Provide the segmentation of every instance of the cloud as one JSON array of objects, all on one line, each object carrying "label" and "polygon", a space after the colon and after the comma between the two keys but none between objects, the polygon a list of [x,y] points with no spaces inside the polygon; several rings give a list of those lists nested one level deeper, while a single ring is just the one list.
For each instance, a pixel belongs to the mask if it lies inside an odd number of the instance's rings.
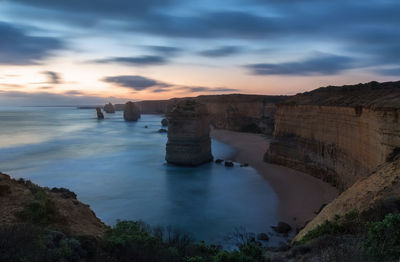
[{"label": "cloud", "polygon": [[77,90],[69,90],[71,91],[67,91],[62,94],[69,95],[84,95],[84,92]]},{"label": "cloud", "polygon": [[142,90],[147,89],[153,87],[166,87],[169,85],[168,84],[151,79],[146,77],[135,75],[129,76],[131,75],[121,75],[123,76],[119,76],[107,77],[103,78],[102,81],[118,85],[119,86],[124,87],[131,88],[135,90]]},{"label": "cloud", "polygon": [[60,73],[59,73],[52,71],[43,71],[42,73],[48,77],[48,82],[46,83],[55,84],[61,84],[63,82]]},{"label": "cloud", "polygon": [[236,46],[220,46],[222,47],[217,47],[219,48],[205,50],[198,52],[198,54],[203,56],[210,57],[221,57],[234,55],[242,52],[243,50],[243,48]]},{"label": "cloud", "polygon": [[102,81],[114,84],[121,87],[131,88],[137,91],[146,90],[154,93],[158,93],[174,91],[189,92],[197,93],[202,92],[208,92],[212,93],[219,92],[233,92],[240,91],[237,89],[218,87],[214,88],[210,87],[192,86],[186,86],[175,84],[171,84],[161,81],[156,80],[142,76],[134,75],[126,75],[122,76],[115,76],[103,78]]},{"label": "cloud", "polygon": [[33,93],[13,91],[4,91],[0,90],[0,103],[4,106],[36,106],[40,105],[57,106],[63,105],[67,106],[90,105],[99,105],[109,101],[113,101],[115,103],[124,103],[126,100],[126,98],[111,98],[101,97],[86,95],[79,95],[81,96],[62,94],[57,94],[45,92],[39,92]]},{"label": "cloud", "polygon": [[400,67],[396,67],[394,68],[380,69],[376,70],[376,72],[382,75],[389,76],[396,76],[400,77]]},{"label": "cloud", "polygon": [[24,65],[39,64],[43,60],[50,56],[51,52],[63,48],[63,43],[58,38],[34,36],[29,35],[26,29],[4,22],[0,22],[0,64],[19,65]]},{"label": "cloud", "polygon": [[136,57],[115,57],[97,60],[92,61],[98,63],[118,63],[135,65],[139,66],[154,65],[162,65],[167,63],[167,61],[164,57],[160,56],[140,56]]},{"label": "cloud", "polygon": [[325,54],[321,54],[299,61],[280,63],[267,63],[251,64],[244,67],[250,69],[253,74],[258,75],[332,75],[337,74],[347,69],[352,68],[354,62],[352,58],[344,56],[333,55]]},{"label": "cloud", "polygon": [[164,55],[173,55],[179,53],[183,51],[183,49],[179,47],[167,46],[147,45],[149,46],[143,46],[147,49],[156,53]]},{"label": "cloud", "polygon": [[220,87],[214,88],[204,87],[194,86],[196,87],[192,87],[188,86],[190,87],[183,87],[183,89],[187,90],[187,91],[196,93],[201,92],[235,92],[239,91],[238,89],[228,88]]}]

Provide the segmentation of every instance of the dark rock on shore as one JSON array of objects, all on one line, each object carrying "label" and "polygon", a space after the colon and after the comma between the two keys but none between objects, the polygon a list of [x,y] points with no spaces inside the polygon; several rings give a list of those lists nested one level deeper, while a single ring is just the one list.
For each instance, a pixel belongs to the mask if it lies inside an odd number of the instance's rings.
[{"label": "dark rock on shore", "polygon": [[195,166],[212,161],[213,157],[211,153],[210,124],[209,114],[205,105],[192,100],[184,100],[177,103],[175,107],[167,114],[168,120],[168,141],[166,147],[166,162],[179,165]]},{"label": "dark rock on shore", "polygon": [[221,159],[216,159],[215,162],[216,164],[220,164],[225,160]]},{"label": "dark rock on shore", "polygon": [[269,236],[265,233],[259,233],[257,236],[257,238],[258,240],[267,241],[269,240]]},{"label": "dark rock on shore", "polygon": [[162,128],[158,130],[158,133],[166,133],[169,131],[167,130]]},{"label": "dark rock on shore", "polygon": [[124,117],[125,121],[137,121],[140,117],[140,109],[132,102],[130,101],[126,103],[124,109]]},{"label": "dark rock on shore", "polygon": [[240,167],[248,167],[250,165],[247,163],[242,163],[244,164],[240,164]]},{"label": "dark rock on shore", "polygon": [[233,167],[234,166],[233,162],[227,161],[225,161],[225,166],[228,167]]},{"label": "dark rock on shore", "polygon": [[163,118],[161,122],[162,126],[168,126],[168,121],[165,117],[164,120]]},{"label": "dark rock on shore", "polygon": [[104,114],[102,112],[100,107],[97,107],[96,110],[97,114],[97,118],[100,119],[104,119]]},{"label": "dark rock on shore", "polygon": [[274,226],[271,227],[275,232],[283,234],[288,234],[292,229],[292,227],[288,224],[284,222],[280,221],[276,227]]},{"label": "dark rock on shore", "polygon": [[115,109],[112,103],[110,103],[106,104],[103,108],[103,110],[107,113],[115,113]]}]

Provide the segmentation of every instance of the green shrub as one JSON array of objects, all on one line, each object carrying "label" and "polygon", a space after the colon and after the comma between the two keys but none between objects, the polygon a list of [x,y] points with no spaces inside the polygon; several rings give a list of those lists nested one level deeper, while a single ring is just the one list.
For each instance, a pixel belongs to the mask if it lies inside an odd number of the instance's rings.
[{"label": "green shrub", "polygon": [[19,218],[25,222],[29,222],[34,224],[38,224],[44,226],[54,223],[59,222],[61,220],[56,207],[54,203],[45,191],[42,189],[40,190],[34,190],[34,200],[31,202],[26,204],[23,210],[18,214]]},{"label": "green shrub", "polygon": [[376,259],[388,261],[398,261],[400,258],[400,214],[390,214],[385,217],[383,221],[377,222],[371,222],[367,224],[368,236],[365,245],[366,250],[370,255]]},{"label": "green shrub", "polygon": [[355,234],[361,230],[362,232],[364,226],[360,219],[359,213],[355,210],[345,214],[342,218],[341,216],[335,215],[334,221],[330,221],[326,220],[324,223],[319,225],[313,229],[308,232],[299,242],[299,244],[304,244],[313,239],[320,237],[324,235],[336,235],[351,234]]}]

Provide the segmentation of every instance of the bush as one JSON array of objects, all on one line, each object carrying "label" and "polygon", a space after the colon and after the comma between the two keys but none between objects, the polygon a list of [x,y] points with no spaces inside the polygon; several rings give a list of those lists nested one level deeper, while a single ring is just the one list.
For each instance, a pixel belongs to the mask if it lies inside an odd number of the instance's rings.
[{"label": "bush", "polygon": [[60,222],[61,219],[59,215],[55,205],[51,199],[46,192],[42,189],[39,190],[35,187],[34,194],[34,200],[31,202],[25,205],[23,210],[18,214],[18,217],[25,222],[28,222],[44,226],[51,225],[49,224]]},{"label": "bush", "polygon": [[385,217],[383,221],[377,222],[371,222],[367,224],[368,236],[365,245],[366,251],[373,257],[382,261],[398,261],[400,258],[400,214],[390,214]]},{"label": "bush", "polygon": [[363,224],[360,219],[359,213],[355,210],[345,214],[342,218],[336,214],[334,221],[329,221],[327,220],[322,224],[309,231],[299,242],[299,244],[304,244],[308,242],[313,239],[320,237],[324,235],[334,235],[355,234],[358,232],[363,230]]}]

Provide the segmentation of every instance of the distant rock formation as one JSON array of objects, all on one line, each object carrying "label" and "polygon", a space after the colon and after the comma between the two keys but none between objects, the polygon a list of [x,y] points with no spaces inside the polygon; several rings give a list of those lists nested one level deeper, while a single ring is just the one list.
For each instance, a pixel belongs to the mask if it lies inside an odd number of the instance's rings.
[{"label": "distant rock formation", "polygon": [[184,100],[177,103],[176,105],[167,115],[169,125],[168,132],[168,141],[166,147],[166,162],[179,165],[195,166],[208,162],[212,161],[213,157],[211,153],[210,126],[210,117],[205,105],[192,100]]},{"label": "distant rock formation", "polygon": [[115,109],[112,103],[109,103],[105,105],[103,109],[106,113],[115,113]]},{"label": "distant rock formation", "polygon": [[168,121],[165,117],[164,120],[163,118],[161,122],[162,126],[168,126]]},{"label": "distant rock formation", "polygon": [[140,117],[140,110],[134,103],[129,101],[129,102],[126,103],[124,109],[124,117],[125,121],[137,121]]},{"label": "distant rock formation", "polygon": [[99,119],[104,119],[104,114],[102,112],[100,107],[96,107],[97,117]]}]

